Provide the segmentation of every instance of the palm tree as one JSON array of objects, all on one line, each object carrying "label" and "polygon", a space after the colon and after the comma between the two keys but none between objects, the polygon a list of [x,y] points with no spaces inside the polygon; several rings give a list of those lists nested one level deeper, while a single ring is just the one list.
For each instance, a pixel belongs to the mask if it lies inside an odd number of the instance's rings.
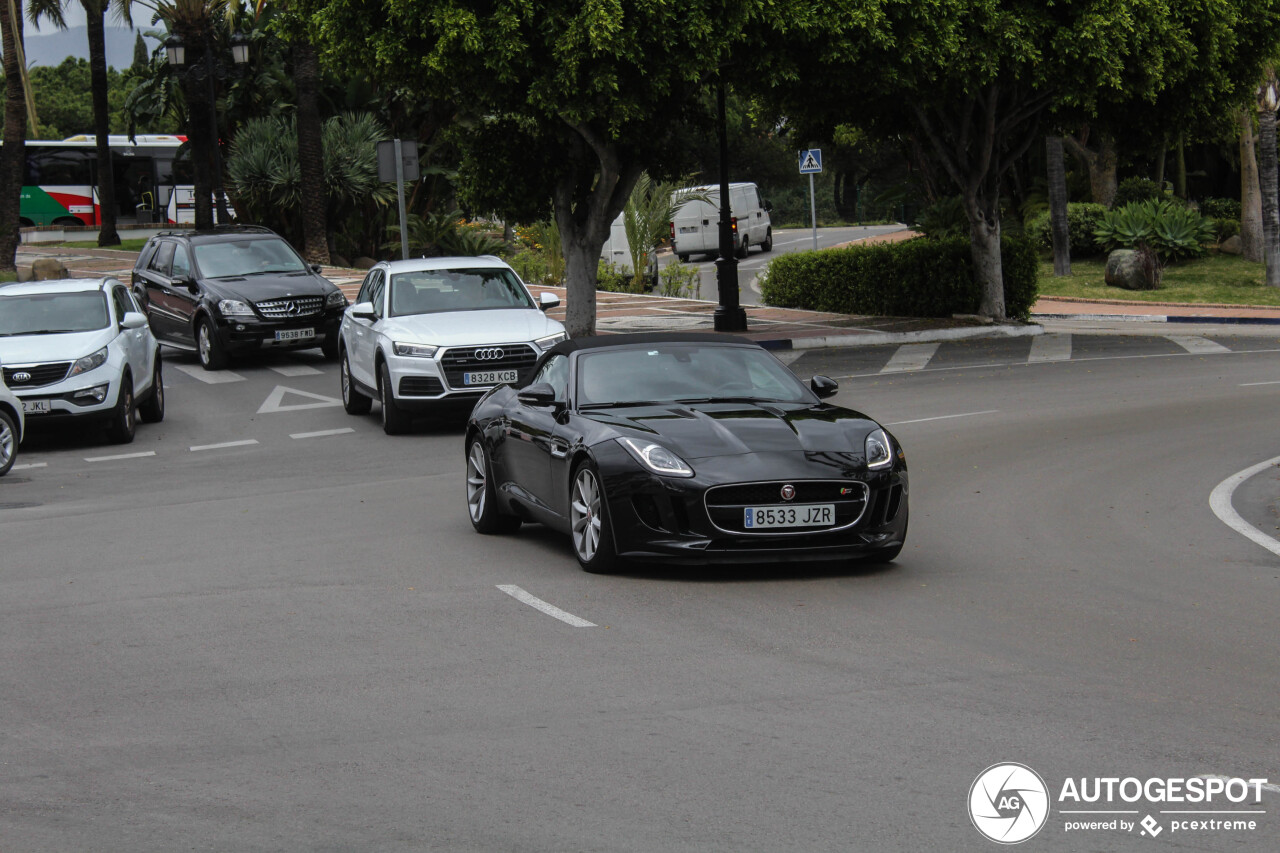
[{"label": "palm tree", "polygon": [[[109,143],[109,116],[107,70],[105,51],[105,18],[109,7],[113,5],[120,17],[132,26],[130,12],[131,0],[79,0],[85,13],[89,52],[91,92],[98,173],[97,183],[100,218],[98,245],[103,247],[119,245],[121,241],[117,231],[117,217],[114,174]],[[58,29],[67,29],[63,7],[72,0],[29,0],[28,15],[33,24],[38,24],[41,18],[49,19]]]},{"label": "palm tree", "polygon": [[644,171],[634,186],[623,211],[624,229],[631,255],[634,291],[641,292],[651,257],[668,234],[669,225],[680,208],[688,201],[711,201],[706,192],[687,187],[692,178],[686,176],[675,181],[655,182]]},{"label": "palm tree", "polygon": [[27,117],[31,117],[33,128],[36,124],[33,101],[30,96],[23,51],[23,31],[20,0],[0,0],[0,38],[3,48],[3,63],[6,91],[4,136],[0,154],[0,270],[10,271],[16,268],[16,251],[19,241],[19,220],[25,156],[24,148]]},{"label": "palm tree", "polygon": [[1257,93],[1259,119],[1258,158],[1260,191],[1262,200],[1263,255],[1265,264],[1265,281],[1268,286],[1280,287],[1280,206],[1277,199],[1278,180],[1276,119],[1280,96],[1277,80],[1273,70],[1268,68]]}]

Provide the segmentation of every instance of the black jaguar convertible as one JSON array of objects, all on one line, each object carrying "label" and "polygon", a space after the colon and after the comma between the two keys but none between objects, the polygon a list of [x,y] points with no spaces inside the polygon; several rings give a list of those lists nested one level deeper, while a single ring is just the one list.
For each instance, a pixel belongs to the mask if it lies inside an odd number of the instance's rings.
[{"label": "black jaguar convertible", "polygon": [[621,559],[701,563],[860,559],[883,562],[894,559],[903,547],[908,524],[908,476],[902,447],[883,427],[863,414],[823,402],[838,390],[834,380],[816,375],[807,388],[786,366],[753,341],[725,335],[692,333],[601,336],[564,341],[546,352],[523,383],[495,388],[475,405],[466,432],[467,503],[473,526],[481,533],[513,532],[523,522],[538,522],[570,535],[578,561],[588,572],[608,571]]}]

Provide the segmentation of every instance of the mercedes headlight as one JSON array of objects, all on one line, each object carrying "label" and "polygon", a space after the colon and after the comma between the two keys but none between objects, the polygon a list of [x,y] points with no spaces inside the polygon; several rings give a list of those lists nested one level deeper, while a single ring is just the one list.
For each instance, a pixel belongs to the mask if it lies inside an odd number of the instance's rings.
[{"label": "mercedes headlight", "polygon": [[251,307],[246,303],[240,300],[225,299],[218,301],[218,311],[225,317],[243,316],[244,317],[253,317],[254,313]]},{"label": "mercedes headlight", "polygon": [[873,470],[886,468],[892,465],[893,459],[891,442],[883,429],[877,428],[869,433],[865,440],[865,452],[868,468]]},{"label": "mercedes headlight", "polygon": [[678,477],[692,477],[694,473],[691,467],[681,457],[657,443],[628,437],[622,437],[617,439],[639,462],[652,472],[660,475]]},{"label": "mercedes headlight", "polygon": [[561,331],[557,333],[537,339],[534,342],[539,349],[545,351],[560,342],[566,340],[568,336],[566,332]]},{"label": "mercedes headlight", "polygon": [[325,308],[344,307],[348,304],[345,295],[339,290],[335,290],[327,295],[325,302]]},{"label": "mercedes headlight", "polygon": [[108,356],[108,351],[106,346],[92,354],[79,359],[73,364],[68,376],[73,376],[88,372],[97,368],[106,363]]},{"label": "mercedes headlight", "polygon": [[400,356],[430,358],[434,357],[439,348],[438,346],[398,342],[394,342],[393,346],[396,355]]}]

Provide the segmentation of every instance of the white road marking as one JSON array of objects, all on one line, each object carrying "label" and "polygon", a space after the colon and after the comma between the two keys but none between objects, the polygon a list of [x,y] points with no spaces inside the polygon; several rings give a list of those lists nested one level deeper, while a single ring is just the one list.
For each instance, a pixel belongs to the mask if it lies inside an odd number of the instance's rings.
[{"label": "white road marking", "polygon": [[291,377],[315,375],[320,375],[324,372],[308,365],[289,365],[273,366],[269,369],[287,377]]},{"label": "white road marking", "polygon": [[1240,383],[1238,387],[1247,387],[1271,385],[1280,384],[1280,379],[1275,381],[1256,382],[1246,383]]},{"label": "white road marking", "polygon": [[532,595],[517,585],[497,585],[498,589],[518,600],[546,614],[575,627],[596,627],[595,623],[590,622],[558,608]]},{"label": "white road marking", "polygon": [[[1184,358],[1195,354],[1184,352],[1115,356],[1092,356],[1072,358],[1070,364],[1078,364],[1092,362],[1171,358]],[[922,373],[1029,366],[1027,361],[1009,361],[1007,362],[991,362],[930,368],[918,372]],[[1280,353],[1280,349],[1231,350],[1219,354],[1257,355]],[[882,373],[867,373],[835,376],[831,378],[839,380],[847,380],[863,378],[883,378]]]},{"label": "white road marking", "polygon": [[47,467],[47,463],[43,462],[35,463],[14,464],[10,470],[27,470]]},{"label": "white road marking", "polygon": [[1216,342],[1200,336],[1178,335],[1165,335],[1166,338],[1182,347],[1190,353],[1200,354],[1230,352],[1228,348]]},{"label": "white road marking", "polygon": [[906,344],[900,346],[886,365],[882,368],[881,373],[912,371],[924,369],[940,347],[939,341],[934,343]]},{"label": "white road marking", "polygon": [[1072,334],[1054,333],[1048,333],[1033,338],[1028,363],[1037,363],[1070,360],[1072,348]]},{"label": "white road marking", "polygon": [[1242,518],[1232,507],[1232,497],[1235,490],[1244,482],[1261,471],[1280,463],[1280,455],[1239,472],[1224,480],[1212,491],[1209,501],[1211,509],[1217,517],[1234,530],[1274,554],[1280,557],[1280,541],[1257,529]]},{"label": "white road marking", "polygon": [[965,413],[917,419],[883,424],[887,426],[896,426],[942,420],[998,413],[1000,410],[986,410],[977,412]]},{"label": "white road marking", "polygon": [[[277,385],[272,391],[257,411],[258,414],[331,407],[343,405],[340,399]],[[319,402],[285,404],[283,401],[286,394],[302,397]]]},{"label": "white road marking", "polygon": [[96,457],[86,457],[85,462],[100,462],[152,457],[156,455],[155,451],[140,452]]},{"label": "white road marking", "polygon": [[341,428],[310,432],[298,433],[289,435],[293,439],[301,439],[330,436],[350,433],[354,433],[354,428]]},{"label": "white road marking", "polygon": [[244,381],[245,377],[230,371],[223,370],[219,371],[209,371],[197,366],[173,364],[171,366],[189,376],[207,384],[220,384],[233,382]]},{"label": "white road marking", "polygon": [[253,445],[257,445],[259,442],[253,439],[248,439],[207,445],[193,446],[189,448],[190,452],[196,452],[220,449]]}]

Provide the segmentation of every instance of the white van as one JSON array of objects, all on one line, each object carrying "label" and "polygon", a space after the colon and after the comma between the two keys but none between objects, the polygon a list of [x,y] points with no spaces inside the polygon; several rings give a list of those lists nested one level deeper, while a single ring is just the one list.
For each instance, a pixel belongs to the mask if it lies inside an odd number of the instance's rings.
[{"label": "white van", "polygon": [[[718,185],[691,187],[681,191],[702,193],[709,197],[709,201],[691,200],[682,205],[669,227],[673,250],[682,262],[687,262],[693,254],[719,255],[719,221],[720,191]],[[730,183],[730,212],[733,224],[735,254],[740,258],[746,257],[751,246],[759,246],[763,252],[771,251],[773,243],[770,215],[771,205],[761,200],[756,184],[747,182]]]},{"label": "white van", "polygon": [[[625,213],[620,213],[612,224],[609,237],[601,250],[601,258],[626,275],[632,275],[632,258],[624,222]],[[646,288],[651,290],[655,288],[658,282],[657,247],[651,247],[648,256],[648,266],[645,277]]]}]

